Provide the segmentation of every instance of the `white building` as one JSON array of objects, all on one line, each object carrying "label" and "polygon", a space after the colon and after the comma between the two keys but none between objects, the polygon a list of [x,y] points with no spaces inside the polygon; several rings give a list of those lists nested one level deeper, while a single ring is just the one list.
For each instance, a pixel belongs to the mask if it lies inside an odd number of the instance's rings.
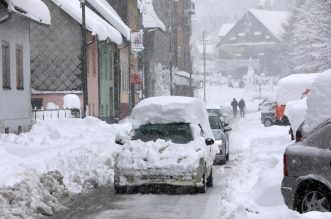
[{"label": "white building", "polygon": [[30,48],[29,31],[30,22],[36,22],[45,25],[50,24],[50,15],[47,7],[39,0],[20,1],[18,0],[2,0],[0,3],[0,42],[1,46],[0,55],[0,133],[18,133],[28,131],[31,126],[31,95],[30,78],[31,74],[30,67]]}]

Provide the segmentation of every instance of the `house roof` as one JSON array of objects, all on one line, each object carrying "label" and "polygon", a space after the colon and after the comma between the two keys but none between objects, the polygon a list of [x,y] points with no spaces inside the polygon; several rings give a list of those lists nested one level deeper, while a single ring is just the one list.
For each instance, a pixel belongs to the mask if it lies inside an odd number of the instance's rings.
[{"label": "house roof", "polygon": [[259,20],[273,35],[279,39],[280,39],[284,31],[283,25],[287,22],[288,17],[288,13],[287,12],[275,11],[256,9],[250,9],[249,12]]},{"label": "house roof", "polygon": [[5,1],[8,5],[8,10],[29,18],[40,23],[48,25],[51,23],[51,18],[49,10],[47,6],[40,0],[5,0]]},{"label": "house roof", "polygon": [[[88,30],[92,32],[92,34],[97,34],[99,39],[102,40],[110,39],[110,40],[118,45],[122,43],[122,37],[121,33],[90,9],[86,7],[86,25]],[[82,14],[79,0],[50,0],[53,2],[57,5],[69,15],[74,19],[81,24],[82,22]]]},{"label": "house roof", "polygon": [[164,31],[166,30],[166,28],[164,24],[157,15],[154,9],[153,4],[153,0],[138,0],[138,7],[140,10],[142,14],[142,16],[143,24],[144,28],[159,28]]},{"label": "house roof", "polygon": [[106,0],[88,0],[89,4],[93,6],[103,17],[119,31],[120,31],[123,36],[128,40],[130,40],[131,30],[122,20],[115,10],[112,7]]},{"label": "house roof", "polygon": [[236,25],[233,23],[226,23],[228,24],[223,24],[220,29],[218,33],[218,36],[223,37]]}]

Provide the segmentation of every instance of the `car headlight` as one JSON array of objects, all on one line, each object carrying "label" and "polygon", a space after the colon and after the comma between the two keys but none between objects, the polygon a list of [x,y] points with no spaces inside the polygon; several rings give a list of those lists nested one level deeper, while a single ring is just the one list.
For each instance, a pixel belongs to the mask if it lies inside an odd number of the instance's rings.
[{"label": "car headlight", "polygon": [[223,141],[221,140],[217,140],[216,139],[215,144],[220,145],[224,144],[223,143]]}]

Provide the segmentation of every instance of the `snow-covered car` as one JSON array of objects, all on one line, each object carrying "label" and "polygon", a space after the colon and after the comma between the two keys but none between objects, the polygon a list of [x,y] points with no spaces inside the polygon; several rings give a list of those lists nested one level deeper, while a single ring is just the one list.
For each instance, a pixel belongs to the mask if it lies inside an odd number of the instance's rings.
[{"label": "snow-covered car", "polygon": [[208,115],[203,102],[198,99],[187,97],[151,97],[143,100],[134,107],[132,114],[132,124],[133,130],[124,144],[123,149],[117,156],[114,172],[114,185],[116,193],[123,193],[141,186],[170,186],[193,187],[202,193],[206,191],[206,186],[211,187],[213,184],[212,165],[218,148],[214,143],[214,137],[208,119]]},{"label": "snow-covered car", "polygon": [[281,189],[285,204],[291,209],[299,211],[301,213],[312,211],[331,211],[331,197],[330,193],[331,189],[331,174],[330,170],[331,150],[331,120],[330,120],[317,128],[303,139],[302,142],[288,146],[284,155],[284,176]]},{"label": "snow-covered car", "polygon": [[274,102],[274,104],[270,106],[265,110],[261,111],[261,120],[262,124],[266,127],[269,127],[275,124],[276,122],[276,115],[275,108],[276,110],[276,105]]},{"label": "snow-covered car", "polygon": [[209,118],[209,123],[215,138],[215,144],[218,146],[219,150],[215,158],[215,164],[225,164],[229,159],[229,131],[233,130],[232,129],[228,124],[222,122],[218,116],[218,115],[211,113],[208,114]]},{"label": "snow-covered car", "polygon": [[215,106],[207,106],[207,111],[208,113],[212,113],[218,115],[218,116],[221,120],[223,122],[227,123],[229,122],[228,119],[229,114],[223,111],[226,111],[223,108]]},{"label": "snow-covered car", "polygon": [[258,111],[267,110],[271,107],[275,105],[276,101],[273,99],[265,98],[267,99],[265,99],[260,103],[258,107]]}]

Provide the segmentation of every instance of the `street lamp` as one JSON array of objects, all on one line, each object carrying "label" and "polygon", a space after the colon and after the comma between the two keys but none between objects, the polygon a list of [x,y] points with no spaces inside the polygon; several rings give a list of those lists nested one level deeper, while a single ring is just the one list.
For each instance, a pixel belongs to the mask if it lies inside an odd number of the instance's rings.
[{"label": "street lamp", "polygon": [[83,109],[82,116],[84,119],[87,115],[87,109],[88,99],[87,80],[87,65],[86,61],[87,57],[86,40],[86,22],[85,11],[86,1],[84,0],[80,0],[82,11],[82,23],[81,27],[82,35],[82,59],[81,63],[82,67],[82,80],[83,100]]}]

